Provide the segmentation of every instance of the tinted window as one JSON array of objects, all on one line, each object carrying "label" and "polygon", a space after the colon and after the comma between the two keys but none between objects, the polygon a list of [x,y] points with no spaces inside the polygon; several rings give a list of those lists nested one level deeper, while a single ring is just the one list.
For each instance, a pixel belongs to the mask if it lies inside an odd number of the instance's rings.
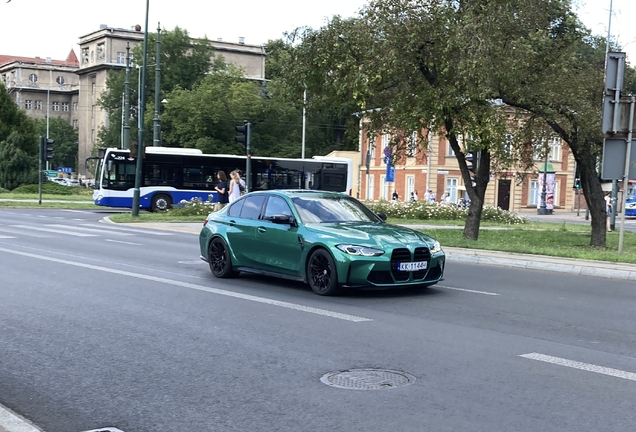
[{"label": "tinted window", "polygon": [[239,217],[245,201],[247,200],[243,199],[235,202],[236,203],[231,204],[228,210],[228,216],[233,217]]},{"label": "tinted window", "polygon": [[290,208],[286,201],[282,198],[277,196],[270,196],[267,203],[264,216],[265,218],[270,217],[276,215],[280,215],[293,216]]},{"label": "tinted window", "polygon": [[292,201],[304,223],[326,223],[349,222],[381,222],[379,218],[370,210],[360,202],[348,196],[335,196],[333,197],[293,197]]},{"label": "tinted window", "polygon": [[240,216],[241,218],[252,219],[258,219],[260,215],[261,211],[262,205],[265,199],[265,195],[255,195],[251,196],[248,196],[241,201],[244,201]]}]

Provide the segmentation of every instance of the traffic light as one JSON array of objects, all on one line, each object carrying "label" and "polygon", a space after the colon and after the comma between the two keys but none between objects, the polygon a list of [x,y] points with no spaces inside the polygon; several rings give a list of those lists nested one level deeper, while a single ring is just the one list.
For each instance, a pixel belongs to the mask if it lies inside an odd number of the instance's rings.
[{"label": "traffic light", "polygon": [[247,122],[243,122],[245,123],[241,126],[235,126],[235,130],[242,135],[240,135],[235,137],[236,142],[243,144],[246,148],[248,154],[251,153],[250,147],[251,143],[251,123]]},{"label": "traffic light", "polygon": [[45,163],[53,158],[54,143],[54,139],[47,138],[40,136],[40,162]]},{"label": "traffic light", "polygon": [[470,172],[472,185],[475,186],[476,184],[476,171],[478,164],[478,156],[476,151],[470,149],[465,156],[468,171]]},{"label": "traffic light", "polygon": [[580,178],[575,178],[574,181],[574,188],[576,189],[580,189],[581,187]]}]

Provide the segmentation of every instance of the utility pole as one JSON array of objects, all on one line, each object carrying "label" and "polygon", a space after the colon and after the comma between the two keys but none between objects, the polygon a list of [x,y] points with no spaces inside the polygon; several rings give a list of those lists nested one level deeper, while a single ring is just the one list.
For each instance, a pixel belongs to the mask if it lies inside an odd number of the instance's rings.
[{"label": "utility pole", "polygon": [[160,79],[161,75],[160,60],[160,23],[158,23],[157,33],[156,48],[155,82],[155,110],[153,124],[153,146],[157,147],[161,147],[161,130],[159,114],[160,108]]},{"label": "utility pole", "polygon": [[130,49],[129,42],[127,42],[126,49],[126,64],[125,87],[124,99],[123,118],[123,132],[122,149],[130,149],[130,126],[129,122],[130,116]]}]

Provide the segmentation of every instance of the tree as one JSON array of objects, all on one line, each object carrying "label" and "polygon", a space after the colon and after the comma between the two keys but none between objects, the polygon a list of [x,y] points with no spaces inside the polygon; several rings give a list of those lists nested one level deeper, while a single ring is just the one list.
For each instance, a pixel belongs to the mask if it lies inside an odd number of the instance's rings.
[{"label": "tree", "polygon": [[0,86],[0,142],[6,140],[13,132],[17,132],[21,135],[23,139],[14,140],[15,143],[21,147],[19,148],[29,155],[36,155],[38,151],[38,145],[33,122],[13,101],[4,86]]},{"label": "tree", "polygon": [[0,140],[0,188],[11,190],[23,184],[38,183],[37,157],[28,154],[22,149],[29,146],[25,142],[26,138],[15,130],[4,140]]},{"label": "tree", "polygon": [[[593,217],[591,246],[605,246],[605,233],[600,184],[595,169],[600,141],[600,108],[602,64],[598,43],[578,21],[568,0],[545,1],[541,0],[484,0],[479,2],[447,0],[413,2],[409,0],[373,0],[357,18],[344,21],[336,17],[321,30],[306,32],[292,62],[297,68],[296,82],[304,83],[313,91],[323,90],[323,95],[335,104],[353,100],[360,109],[381,108],[370,113],[372,128],[425,132],[429,127],[444,134],[455,152],[468,194],[473,202],[464,227],[464,238],[477,240],[479,230],[481,207],[490,174],[491,158],[494,167],[524,165],[546,134],[545,125],[567,142],[582,170],[582,183]],[[470,137],[471,149],[479,152],[481,157],[474,188],[464,158],[467,150],[457,137]],[[498,101],[516,109],[513,119]]]},{"label": "tree", "polygon": [[[161,73],[161,87],[162,99],[177,86],[187,90],[192,88],[210,71],[223,65],[223,58],[218,58],[213,62],[212,58],[214,51],[207,38],[195,40],[191,38],[186,30],[176,27],[171,31],[163,31],[161,35],[161,57],[160,61]],[[106,82],[107,89],[100,98],[99,103],[108,113],[109,119],[109,127],[102,128],[99,132],[99,140],[101,145],[109,147],[120,147],[121,141],[122,113],[122,98],[125,87],[125,69],[110,72]],[[146,77],[146,105],[144,124],[146,128],[147,136],[152,136],[152,120],[154,116],[154,67],[156,63],[156,51],[152,49],[156,43],[156,34],[149,34],[148,41],[148,53]],[[137,109],[139,77],[139,70],[133,65],[130,74],[131,122],[129,121],[131,137],[133,141],[137,135],[138,128]],[[142,66],[143,50],[143,45],[139,44],[131,50],[134,63],[138,66]]]},{"label": "tree", "polygon": [[[53,158],[50,162],[52,167],[73,167],[75,171],[80,171],[77,165],[78,143],[78,133],[69,123],[62,119],[57,117],[51,117],[49,120],[49,137],[55,141],[54,145]],[[46,119],[36,120],[36,133],[42,136],[46,136]]]}]

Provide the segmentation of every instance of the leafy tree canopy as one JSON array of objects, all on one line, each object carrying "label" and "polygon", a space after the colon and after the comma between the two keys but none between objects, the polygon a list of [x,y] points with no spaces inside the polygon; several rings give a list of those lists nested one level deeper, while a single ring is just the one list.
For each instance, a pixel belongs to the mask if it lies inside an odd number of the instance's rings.
[{"label": "leafy tree canopy", "polygon": [[37,172],[37,157],[28,154],[22,149],[28,146],[25,137],[16,131],[14,131],[4,140],[0,140],[0,188],[10,190],[14,189],[22,184],[36,183],[38,181]]},{"label": "leafy tree canopy", "polygon": [[14,132],[18,132],[23,138],[13,140],[14,144],[19,145],[19,148],[29,155],[36,155],[38,151],[38,145],[33,123],[31,119],[27,117],[26,113],[20,109],[11,98],[4,86],[0,86],[0,141],[5,141]]},{"label": "leafy tree canopy", "polygon": [[[78,145],[78,132],[66,121],[57,117],[51,117],[49,120],[49,137],[55,141],[54,145],[53,158],[50,162],[51,169],[55,169],[58,167],[73,167],[75,172],[80,170],[77,165]],[[36,120],[36,133],[42,136],[46,136],[46,119],[41,120]]]}]

